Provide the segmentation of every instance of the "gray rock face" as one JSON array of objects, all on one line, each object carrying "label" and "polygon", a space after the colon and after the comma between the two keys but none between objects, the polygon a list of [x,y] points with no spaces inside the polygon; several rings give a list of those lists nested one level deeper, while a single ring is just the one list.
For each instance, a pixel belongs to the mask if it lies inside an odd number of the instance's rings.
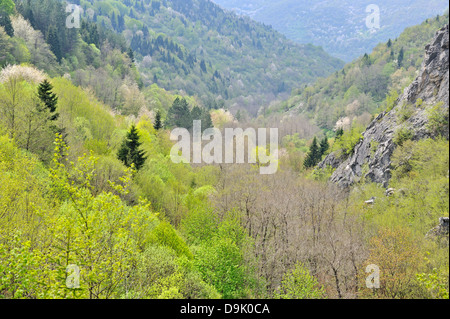
[{"label": "gray rock face", "polygon": [[439,219],[439,225],[428,232],[426,236],[428,238],[434,238],[443,236],[447,236],[448,239],[449,233],[449,228],[450,224],[449,217],[444,217]]},{"label": "gray rock face", "polygon": [[[438,31],[434,39],[426,48],[426,54],[419,75],[411,85],[407,88],[399,99],[396,106],[389,112],[380,114],[369,126],[363,134],[363,139],[355,148],[354,153],[351,157],[344,161],[337,159],[335,154],[330,154],[323,162],[319,164],[319,168],[323,168],[329,165],[336,169],[330,180],[344,187],[348,187],[357,182],[363,177],[387,188],[391,177],[391,157],[397,146],[393,140],[398,129],[404,128],[410,131],[412,140],[418,140],[431,137],[427,129],[428,118],[427,109],[442,101],[447,111],[449,106],[449,25]],[[407,119],[401,119],[400,114],[402,107],[407,104],[412,104],[413,114]],[[421,98],[423,102],[422,107],[415,107],[416,103]],[[448,140],[448,132],[446,134]]]}]

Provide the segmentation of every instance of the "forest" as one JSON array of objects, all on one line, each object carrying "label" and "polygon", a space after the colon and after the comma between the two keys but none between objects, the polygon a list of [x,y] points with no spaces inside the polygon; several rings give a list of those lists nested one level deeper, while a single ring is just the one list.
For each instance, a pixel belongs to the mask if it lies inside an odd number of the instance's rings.
[{"label": "forest", "polygon": [[[423,60],[424,49],[439,28],[448,23],[448,15],[433,17],[334,73],[341,65],[316,48],[303,49],[330,62],[324,70],[310,70],[305,84],[287,76],[289,66],[296,59],[300,68],[307,61],[297,60],[294,45],[279,40],[272,30],[243,18],[237,20],[208,1],[194,1],[201,10],[182,1],[78,1],[87,14],[89,7],[96,17],[83,17],[80,30],[64,28],[66,10],[61,1],[1,0],[0,11],[0,299],[449,299],[449,237],[430,232],[449,211],[448,153],[448,116],[438,112],[438,104],[429,115],[435,137],[416,141],[400,136],[393,158],[391,187],[402,190],[388,197],[379,185],[363,180],[347,190],[327,181],[333,171],[316,169],[316,165],[331,152],[351,155],[370,119],[393,105],[402,89],[411,83]],[[171,161],[170,129],[177,127],[191,128],[194,119],[200,119],[206,127],[279,127],[281,155],[277,174],[260,175],[258,165],[206,165],[176,164]],[[264,83],[254,82],[260,71],[230,69],[228,75],[222,67],[231,63],[213,50],[215,41],[228,41],[245,29],[252,37],[237,38],[229,46],[239,46],[238,41],[262,39],[260,45],[277,47],[280,58],[274,72],[289,87],[299,84],[291,97],[283,102],[248,97],[264,91]],[[207,78],[220,83],[239,78],[241,73],[243,89],[228,91],[229,98],[215,99],[225,92],[210,90]],[[376,265],[382,270],[380,290],[366,288],[367,266]],[[273,53],[253,53],[245,43],[242,50],[266,63],[262,57]],[[79,269],[79,283],[71,282],[73,265]],[[194,52],[201,45],[210,54]],[[251,114],[254,105],[259,105],[257,114]],[[208,20],[211,11],[217,19]],[[319,75],[324,77],[308,86]],[[376,197],[375,205],[366,201]]]}]

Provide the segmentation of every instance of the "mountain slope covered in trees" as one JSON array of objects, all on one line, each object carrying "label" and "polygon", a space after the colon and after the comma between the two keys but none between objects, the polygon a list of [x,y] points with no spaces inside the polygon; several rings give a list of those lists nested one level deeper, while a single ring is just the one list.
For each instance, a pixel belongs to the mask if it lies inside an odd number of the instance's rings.
[{"label": "mountain slope covered in trees", "polygon": [[[172,162],[170,154],[173,143],[170,139],[172,125],[190,125],[187,120],[200,118],[214,122],[221,129],[226,125],[241,125],[224,109],[210,112],[202,107],[198,97],[173,95],[155,84],[146,87],[125,37],[111,31],[106,22],[93,23],[86,19],[79,30],[62,30],[55,28],[64,15],[64,6],[58,6],[56,1],[21,1],[1,0],[0,9],[8,13],[0,29],[0,299],[246,299],[275,298],[286,299],[327,298],[448,298],[449,284],[448,232],[436,226],[440,218],[448,215],[448,139],[434,136],[418,142],[405,139],[394,155],[393,181],[398,189],[388,196],[380,185],[363,180],[344,190],[327,181],[331,172],[308,169],[319,159],[338,147],[351,154],[354,149],[354,136],[341,129],[336,139],[316,138],[306,164],[301,156],[287,161],[285,154],[309,146],[298,135],[284,136],[280,153],[279,170],[275,175],[259,175],[259,164],[195,165]],[[282,123],[286,131],[298,129],[310,137],[319,132],[307,120],[287,114]],[[375,291],[366,287],[367,265],[378,265],[382,270],[381,289]],[[437,110],[429,116],[434,128],[448,127],[448,115]],[[263,111],[258,123],[270,124]],[[423,25],[435,29],[437,21]],[[107,6],[112,2],[98,0]],[[411,113],[406,108],[403,117]]]},{"label": "mountain slope covered in trees", "polygon": [[408,28],[397,38],[389,40],[376,46],[372,52],[365,55],[348,64],[341,70],[326,78],[320,79],[312,85],[296,89],[288,100],[280,103],[273,103],[268,112],[287,112],[287,114],[303,114],[314,121],[316,125],[327,131],[332,131],[341,127],[347,130],[354,126],[359,126],[363,128],[369,124],[373,116],[386,109],[386,96],[390,95],[390,100],[397,98],[405,87],[411,83],[416,76],[424,57],[423,49],[437,30],[447,24],[449,17],[447,12],[444,16],[428,19],[419,25]]},{"label": "mountain slope covered in trees", "polygon": [[[213,0],[224,7],[271,26],[289,38],[299,43],[309,43],[322,46],[327,52],[348,62],[370,51],[380,42],[385,42],[390,38],[394,38],[406,28],[419,23],[430,17],[443,14],[445,9],[448,9],[448,2],[444,0],[429,1],[425,0],[417,0],[413,1],[405,0],[372,2],[368,1],[304,1],[293,0],[281,1],[259,0]],[[373,32],[366,26],[366,18],[374,11],[366,12],[366,8],[372,4],[378,5],[380,12],[380,28]]]},{"label": "mountain slope covered in trees", "polygon": [[214,107],[218,101],[234,101],[245,105],[254,112],[257,104],[272,100],[280,93],[290,93],[291,89],[301,83],[309,83],[318,77],[329,74],[342,66],[342,61],[332,58],[321,49],[310,45],[298,45],[291,42],[271,28],[223,10],[208,0],[122,1],[91,1],[81,0],[80,4],[85,12],[90,12],[93,21],[124,35],[133,51],[145,85],[156,83],[165,89],[185,92],[189,95],[197,95],[210,107]]}]

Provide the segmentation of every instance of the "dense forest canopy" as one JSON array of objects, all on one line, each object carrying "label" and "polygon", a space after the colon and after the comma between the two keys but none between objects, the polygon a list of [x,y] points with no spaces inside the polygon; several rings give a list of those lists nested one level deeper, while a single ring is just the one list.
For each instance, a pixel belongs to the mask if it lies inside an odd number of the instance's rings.
[{"label": "dense forest canopy", "polygon": [[[427,20],[328,77],[341,64],[316,47],[293,45],[268,27],[228,13],[208,1],[78,1],[84,11],[79,29],[61,28],[67,18],[63,1],[1,0],[0,37],[0,299],[223,299],[422,298],[448,298],[449,273],[448,234],[436,227],[449,210],[448,163],[448,117],[442,104],[429,105],[429,124],[423,129],[436,133],[431,137],[415,141],[405,132],[398,132],[391,171],[393,192],[363,179],[347,190],[328,181],[333,168],[319,169],[315,165],[333,151],[350,157],[360,140],[365,121],[357,118],[367,112],[370,117],[384,107],[388,111],[398,106],[395,94],[410,83],[423,60],[425,44],[429,43],[438,29],[448,21],[448,15]],[[226,128],[280,127],[278,173],[271,175],[259,175],[259,164],[193,165],[171,161],[171,128],[191,126],[198,119],[219,130]],[[378,265],[383,271],[380,290],[366,288],[368,265]],[[299,87],[288,101],[269,104],[269,97],[285,81],[285,89]],[[354,123],[333,128],[344,112]],[[216,92],[209,87],[213,83],[227,83]],[[303,87],[320,75],[323,79]],[[271,69],[266,80],[264,68]],[[227,102],[239,105],[227,108]],[[250,116],[255,105],[257,115]],[[414,108],[426,107],[418,102]]]}]

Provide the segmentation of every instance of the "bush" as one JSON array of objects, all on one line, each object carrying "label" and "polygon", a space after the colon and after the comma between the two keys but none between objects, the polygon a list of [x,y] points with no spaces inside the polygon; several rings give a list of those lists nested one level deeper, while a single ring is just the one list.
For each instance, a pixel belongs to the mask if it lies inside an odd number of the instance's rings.
[{"label": "bush", "polygon": [[298,263],[293,270],[285,274],[283,278],[279,292],[275,293],[275,297],[278,299],[323,299],[325,295],[324,288],[319,286],[317,279],[310,275],[309,271],[302,263]]},{"label": "bush", "polygon": [[405,141],[411,140],[413,138],[414,134],[411,129],[404,127],[400,127],[395,133],[393,142],[398,146],[402,146],[403,145]]}]

